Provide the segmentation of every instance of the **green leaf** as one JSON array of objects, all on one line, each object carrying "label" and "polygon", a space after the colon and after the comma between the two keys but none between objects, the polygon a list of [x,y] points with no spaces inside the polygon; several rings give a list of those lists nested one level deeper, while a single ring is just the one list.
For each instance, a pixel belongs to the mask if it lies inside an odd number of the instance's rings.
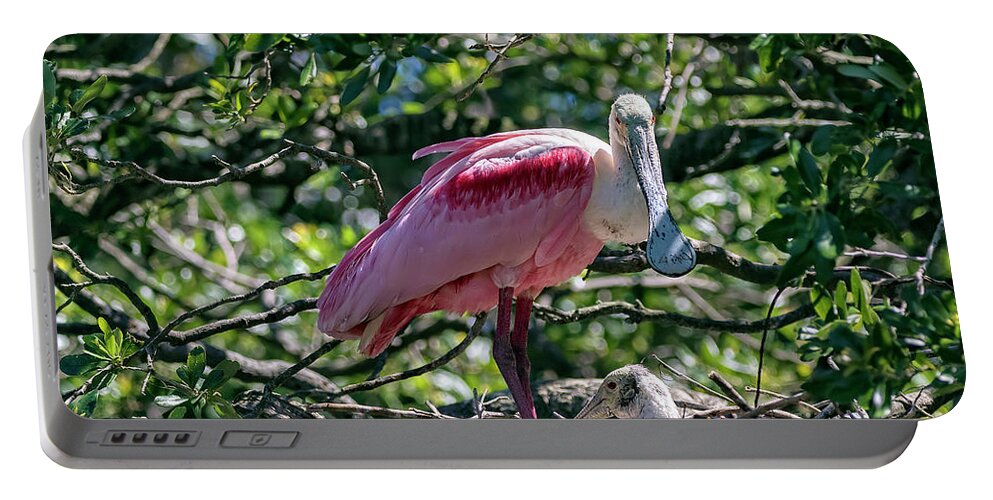
[{"label": "green leaf", "polygon": [[845,243],[844,229],[836,216],[830,213],[822,212],[819,218],[818,233],[814,242],[818,253],[824,258],[832,261],[843,252]]},{"label": "green leaf", "polygon": [[156,396],[154,399],[154,403],[159,406],[168,409],[177,407],[184,404],[189,401],[188,399],[178,395],[163,395],[161,396]]},{"label": "green leaf", "polygon": [[834,295],[835,306],[836,306],[840,317],[844,318],[848,316],[847,299],[848,290],[843,280],[842,280],[837,283]]},{"label": "green leaf", "polygon": [[72,111],[77,114],[81,112],[87,104],[100,95],[104,88],[108,80],[107,75],[102,75],[89,86],[72,106]]},{"label": "green leaf", "polygon": [[104,343],[107,354],[112,358],[116,358],[119,356],[121,343],[120,330],[105,332],[104,337]]},{"label": "green leaf", "polygon": [[887,64],[878,64],[867,67],[869,70],[883,80],[901,90],[905,90],[908,86],[908,84],[896,69]]},{"label": "green leaf", "polygon": [[828,316],[834,307],[834,305],[829,294],[825,292],[821,286],[816,286],[810,289],[810,301],[813,305],[818,316],[822,320],[826,320]]},{"label": "green leaf", "polygon": [[193,388],[205,370],[206,362],[206,355],[203,346],[196,346],[188,355],[186,365],[178,368],[176,373],[186,382],[189,387]]},{"label": "green leaf", "polygon": [[65,356],[60,360],[59,367],[62,372],[66,375],[72,376],[83,375],[96,370],[101,367],[106,365],[106,362],[89,354],[85,354],[69,355]]},{"label": "green leaf", "polygon": [[358,97],[364,88],[370,74],[370,66],[366,66],[352,77],[347,80],[345,84],[345,87],[341,95],[340,105],[344,106],[348,104]]},{"label": "green leaf", "polygon": [[385,59],[381,65],[379,71],[377,90],[379,94],[383,94],[387,92],[392,84],[394,78],[396,74],[397,67],[395,62],[389,59]]},{"label": "green leaf", "polygon": [[849,287],[852,294],[852,302],[857,308],[861,307],[861,303],[863,299],[862,291],[863,291],[860,273],[857,268],[853,267],[850,272],[850,283]]},{"label": "green leaf", "polygon": [[363,57],[368,57],[372,52],[372,47],[367,43],[361,42],[363,43],[355,43],[350,46],[351,51],[356,54]]},{"label": "green leaf", "polygon": [[207,391],[217,388],[236,374],[240,367],[238,363],[231,360],[223,360],[215,366],[211,372],[205,377],[201,389]]},{"label": "green leaf", "polygon": [[793,237],[806,225],[806,221],[794,213],[783,214],[778,218],[772,219],[756,231],[756,236],[760,239],[772,243],[782,250],[786,251],[788,249],[789,239]]},{"label": "green leaf", "polygon": [[812,154],[819,156],[828,153],[833,142],[835,126],[820,126],[814,133],[811,139],[810,149]]},{"label": "green leaf", "polygon": [[98,326],[101,332],[103,332],[105,335],[110,333],[112,330],[107,320],[103,317],[98,317],[97,322]]},{"label": "green leaf", "polygon": [[801,234],[791,244],[791,255],[787,261],[782,266],[776,285],[781,287],[786,285],[794,278],[803,275],[806,271],[814,262],[814,256],[812,250],[812,242],[808,236]]},{"label": "green leaf", "polygon": [[68,405],[71,410],[80,416],[91,417],[95,409],[100,394],[96,391],[90,391],[75,399]]},{"label": "green leaf", "polygon": [[452,62],[452,59],[427,46],[419,46],[414,50],[414,54],[420,58],[428,62],[445,63]]},{"label": "green leaf", "polygon": [[128,117],[135,113],[136,109],[134,106],[130,105],[123,108],[114,111],[104,116],[107,120],[116,121]]},{"label": "green leaf", "polygon": [[316,53],[312,51],[308,60],[308,61],[301,71],[299,81],[300,86],[308,86],[317,75],[317,68]]},{"label": "green leaf", "polygon": [[893,141],[883,141],[873,149],[866,164],[866,170],[869,177],[875,177],[883,171],[890,163],[897,150],[897,144]]},{"label": "green leaf", "polygon": [[87,335],[82,338],[84,351],[85,352],[99,359],[110,360],[111,356],[108,354],[102,337],[98,335]]},{"label": "green leaf", "polygon": [[104,369],[104,371],[97,372],[97,373],[92,379],[90,387],[90,391],[98,391],[109,385],[115,379],[117,374],[114,370]]},{"label": "green leaf", "polygon": [[126,360],[136,353],[141,349],[141,345],[133,340],[130,336],[124,336],[122,340],[120,356],[122,360]]},{"label": "green leaf", "polygon": [[241,418],[232,404],[222,398],[212,398],[204,409],[204,415],[206,418],[221,419],[237,419]]},{"label": "green leaf", "polygon": [[280,41],[284,36],[281,34],[247,34],[244,38],[244,50],[251,52],[258,52],[266,50],[270,48]]},{"label": "green leaf", "polygon": [[55,68],[52,62],[47,60],[43,60],[43,92],[44,103],[46,106],[54,101],[55,101],[57,88],[55,74]]},{"label": "green leaf", "polygon": [[66,125],[62,131],[62,137],[70,137],[78,135],[84,132],[89,128],[90,120],[78,118],[71,118],[66,121]]},{"label": "green leaf", "polygon": [[804,184],[815,197],[821,192],[822,184],[821,172],[813,155],[804,146],[799,150],[797,166],[799,170],[800,176]]},{"label": "green leaf", "polygon": [[167,418],[172,419],[181,419],[185,417],[188,410],[187,406],[177,406],[171,410],[168,414]]},{"label": "green leaf", "polygon": [[843,64],[838,66],[838,72],[846,76],[857,78],[877,80],[881,78],[875,73],[864,66],[852,64]]}]

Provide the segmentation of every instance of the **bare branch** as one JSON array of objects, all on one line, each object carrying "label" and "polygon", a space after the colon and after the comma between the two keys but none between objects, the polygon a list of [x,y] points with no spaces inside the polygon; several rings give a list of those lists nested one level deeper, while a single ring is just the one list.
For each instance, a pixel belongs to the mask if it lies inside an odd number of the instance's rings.
[{"label": "bare branch", "polygon": [[165,335],[172,331],[178,326],[189,319],[226,304],[248,301],[262,294],[263,291],[271,290],[299,281],[314,281],[322,279],[329,275],[336,265],[333,265],[319,271],[311,273],[304,273],[289,275],[279,279],[267,281],[256,288],[244,294],[230,296],[202,306],[190,310],[177,317],[167,324],[162,330]]},{"label": "bare branch", "polygon": [[494,58],[487,67],[474,82],[469,85],[456,95],[456,99],[460,102],[469,98],[491,73],[499,62],[506,58],[506,53],[512,48],[522,44],[534,37],[534,34],[516,34],[510,41],[505,44],[498,46],[489,46],[486,48],[494,48],[498,49]]},{"label": "bare branch", "polygon": [[848,126],[852,124],[851,122],[842,120],[832,120],[824,119],[804,118],[801,110],[789,118],[760,118],[730,119],[725,122],[726,126],[739,127],[774,127],[778,128],[801,127],[842,126]]},{"label": "bare branch", "polygon": [[736,389],[725,379],[718,373],[713,371],[712,371],[708,374],[708,378],[714,382],[728,398],[730,400],[735,403],[738,407],[747,412],[752,410],[752,406],[748,404]]},{"label": "bare branch", "polygon": [[668,96],[671,91],[672,85],[671,59],[674,43],[674,34],[669,32],[666,36],[666,47],[664,57],[663,86],[658,99],[656,110],[657,114],[662,115],[665,111],[667,106],[666,102]]},{"label": "bare branch", "polygon": [[366,163],[353,157],[308,145],[296,143],[284,138],[284,142],[288,144],[290,149],[306,153],[319,159],[328,164],[340,164],[349,166],[357,169],[363,172],[371,182],[372,187],[376,198],[377,205],[382,221],[387,218],[389,210],[377,172],[370,166]]},{"label": "bare branch", "polygon": [[64,243],[53,243],[52,248],[57,251],[62,252],[70,256],[74,266],[79,272],[94,282],[112,285],[120,291],[143,317],[151,335],[155,335],[159,330],[158,322],[153,312],[149,307],[126,282],[112,275],[96,273],[87,266],[82,259],[74,250]]},{"label": "bare branch", "polygon": [[700,382],[693,379],[687,375],[668,364],[655,354],[651,354],[651,357],[664,368],[674,375],[684,380],[701,389],[707,393],[725,400],[729,402],[734,402],[731,398],[714,390]]},{"label": "bare branch", "polygon": [[805,110],[819,110],[826,109],[837,110],[846,113],[852,113],[852,110],[842,104],[838,104],[828,101],[802,99],[790,85],[784,80],[779,80],[778,83],[784,90],[790,98],[794,108]]},{"label": "bare branch", "polygon": [[579,308],[569,312],[539,304],[534,304],[533,308],[535,315],[552,324],[564,324],[608,315],[622,315],[629,321],[637,323],[647,321],[703,330],[748,333],[760,332],[766,327],[778,329],[806,318],[813,316],[815,312],[812,305],[808,304],[799,307],[788,313],[765,320],[750,321],[736,320],[714,320],[687,316],[675,313],[647,308],[641,305],[624,302],[604,302],[591,306]]},{"label": "bare branch", "polygon": [[269,405],[274,390],[283,385],[285,381],[294,376],[299,372],[312,364],[318,359],[337,347],[342,341],[337,339],[328,341],[323,344],[316,350],[274,377],[265,384],[260,399],[252,413],[255,417]]},{"label": "bare branch", "polygon": [[304,311],[316,309],[317,298],[307,298],[298,300],[261,312],[212,322],[185,332],[175,331],[166,337],[174,345],[200,341],[214,335],[236,329],[247,329],[262,324],[275,323]]},{"label": "bare branch", "polygon": [[942,217],[938,223],[920,266],[916,271],[914,275],[916,280],[917,288],[919,295],[923,296],[925,292],[925,274],[929,265],[933,259],[935,251],[944,233],[944,222]]},{"label": "bare branch", "polygon": [[770,412],[774,410],[778,410],[787,406],[794,405],[802,402],[801,399],[805,394],[801,392],[791,396],[777,399],[767,403],[757,406],[753,409],[748,410],[740,414],[738,418],[754,418]]},{"label": "bare branch", "polygon": [[130,180],[143,180],[159,186],[192,189],[200,189],[217,186],[221,184],[242,178],[246,176],[265,169],[271,166],[291,153],[295,152],[295,148],[286,147],[259,161],[240,167],[232,166],[220,175],[212,178],[196,181],[186,181],[162,178],[134,162],[103,159],[87,155],[81,148],[73,148],[68,152],[75,160],[80,161],[90,162],[116,170],[122,170],[127,173],[81,185],[65,178],[67,184],[59,186],[69,194],[78,195],[97,188],[114,185]]},{"label": "bare branch", "polygon": [[332,413],[340,413],[373,417],[398,418],[427,419],[455,419],[456,417],[445,415],[439,412],[429,412],[412,408],[408,410],[400,410],[388,408],[356,404],[326,402],[309,405],[307,409],[312,412],[317,411],[322,411]]},{"label": "bare branch", "polygon": [[911,260],[921,262],[925,260],[925,257],[921,256],[912,256],[900,253],[859,248],[853,248],[852,250],[844,253],[845,256],[850,257],[865,257],[892,258],[902,260]]},{"label": "bare branch", "polygon": [[[676,136],[677,130],[681,121],[683,111],[687,101],[687,95],[693,73],[695,72],[697,65],[694,58],[694,60],[686,64],[681,75],[682,82],[678,93],[675,100],[675,107],[668,132],[661,144],[662,149],[666,150],[670,149]],[[700,54],[704,47],[704,40],[700,38],[693,50],[693,57],[695,58]]]},{"label": "bare branch", "polygon": [[409,370],[346,386],[339,391],[325,396],[330,400],[352,393],[369,390],[391,383],[421,375],[437,369],[445,365],[464,351],[481,332],[486,319],[486,312],[475,315],[475,320],[464,339],[452,349],[440,357],[422,366]]}]

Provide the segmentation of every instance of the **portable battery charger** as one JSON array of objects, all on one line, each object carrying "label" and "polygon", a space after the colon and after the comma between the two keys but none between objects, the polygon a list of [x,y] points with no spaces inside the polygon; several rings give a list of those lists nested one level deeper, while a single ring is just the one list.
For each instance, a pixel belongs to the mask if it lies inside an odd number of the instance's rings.
[{"label": "portable battery charger", "polygon": [[44,94],[24,142],[43,443],[51,459],[71,467],[876,467],[897,458],[911,441],[918,421],[950,412],[964,390],[965,364],[921,80],[907,57],[886,40],[870,35],[494,34],[164,34],[160,35],[68,35],[53,42],[43,60]]}]

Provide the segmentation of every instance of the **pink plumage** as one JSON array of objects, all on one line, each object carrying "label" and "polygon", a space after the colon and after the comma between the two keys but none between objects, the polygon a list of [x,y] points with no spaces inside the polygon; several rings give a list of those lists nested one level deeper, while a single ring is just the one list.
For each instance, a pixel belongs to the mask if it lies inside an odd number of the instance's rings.
[{"label": "pink plumage", "polygon": [[595,257],[604,244],[584,225],[584,213],[589,202],[597,171],[593,160],[600,151],[609,153],[609,145],[591,136],[570,130],[543,129],[519,131],[457,140],[426,147],[414,153],[414,159],[434,153],[449,153],[426,171],[420,184],[404,196],[389,213],[388,218],[350,250],[331,274],[319,301],[319,329],[337,339],[359,339],[362,352],[372,357],[382,352],[412,317],[432,311],[477,312],[496,307],[500,289],[513,289],[513,296],[535,297],[544,287],[555,285],[581,272]]}]

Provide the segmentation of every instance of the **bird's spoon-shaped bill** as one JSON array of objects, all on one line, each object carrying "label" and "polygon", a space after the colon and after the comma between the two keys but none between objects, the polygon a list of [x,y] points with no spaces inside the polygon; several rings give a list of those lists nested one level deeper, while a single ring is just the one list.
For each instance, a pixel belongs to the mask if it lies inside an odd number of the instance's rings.
[{"label": "bird's spoon-shaped bill", "polygon": [[627,147],[648,207],[650,228],[647,243],[646,255],[649,265],[656,271],[666,276],[675,277],[683,276],[695,267],[696,261],[695,251],[672,217],[667,204],[667,195],[662,178],[661,165],[653,132],[649,126],[630,128]]}]

